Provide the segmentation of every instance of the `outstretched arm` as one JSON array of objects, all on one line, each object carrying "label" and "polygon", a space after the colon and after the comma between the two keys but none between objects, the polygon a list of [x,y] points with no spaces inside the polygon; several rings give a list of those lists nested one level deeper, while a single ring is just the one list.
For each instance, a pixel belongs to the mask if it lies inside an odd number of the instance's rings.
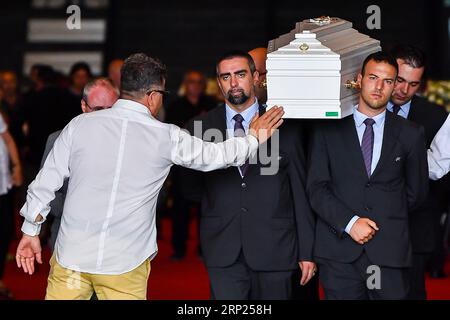
[{"label": "outstretched arm", "polygon": [[248,136],[239,138],[235,137],[220,143],[206,142],[196,137],[192,136],[176,127],[172,133],[172,139],[175,145],[172,154],[172,160],[174,164],[180,165],[185,167],[202,171],[210,171],[231,166],[241,166],[251,155],[255,153],[258,147],[258,143],[264,143],[283,122],[281,118],[284,113],[282,108],[274,107],[260,117],[256,115],[251,122]]}]

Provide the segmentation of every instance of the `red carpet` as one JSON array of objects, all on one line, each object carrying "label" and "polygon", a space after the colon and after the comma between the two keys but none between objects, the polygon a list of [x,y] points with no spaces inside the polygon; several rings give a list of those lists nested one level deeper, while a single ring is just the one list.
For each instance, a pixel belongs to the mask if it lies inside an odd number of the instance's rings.
[{"label": "red carpet", "polygon": [[[209,299],[209,286],[207,273],[202,261],[197,255],[197,251],[196,224],[192,222],[190,230],[190,237],[188,245],[188,253],[186,259],[180,262],[174,262],[170,260],[172,249],[170,242],[171,225],[169,219],[164,219],[161,224],[162,228],[161,230],[162,238],[158,243],[159,249],[159,253],[152,262],[152,268],[149,280],[149,286],[148,299],[157,300],[170,300],[174,299],[189,300]],[[39,266],[37,272],[32,276],[26,275],[17,268],[14,261],[9,262],[6,269],[4,282],[12,291],[16,299],[43,299],[45,295],[46,283],[49,270],[48,261],[50,257],[50,250],[45,250],[44,255],[45,263],[41,266]],[[443,279],[427,279],[427,288],[429,299],[441,299],[450,300],[450,277]],[[11,245],[11,252],[15,252],[17,241]],[[450,263],[447,263],[446,273],[450,275]]]}]

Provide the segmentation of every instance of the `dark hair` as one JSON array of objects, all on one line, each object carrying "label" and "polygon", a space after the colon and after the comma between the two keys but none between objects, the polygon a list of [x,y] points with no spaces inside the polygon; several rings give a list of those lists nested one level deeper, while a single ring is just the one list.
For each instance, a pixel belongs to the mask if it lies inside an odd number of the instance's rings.
[{"label": "dark hair", "polygon": [[395,59],[389,54],[385,52],[381,51],[370,54],[370,55],[367,56],[363,63],[361,73],[364,77],[365,69],[365,67],[368,62],[372,60],[379,63],[379,62],[383,62],[388,64],[394,67],[396,71],[397,75],[398,73],[398,65]]},{"label": "dark hair", "polygon": [[47,67],[49,65],[42,64],[36,63],[38,64],[33,64],[30,69],[31,72],[33,69],[36,70],[37,73],[39,69],[43,67]]},{"label": "dark hair", "polygon": [[253,58],[247,52],[239,50],[235,50],[237,51],[231,51],[225,54],[220,57],[216,64],[216,75],[219,76],[219,65],[222,61],[227,60],[234,58],[246,58],[251,72],[253,74],[256,70],[255,64]]},{"label": "dark hair", "polygon": [[142,96],[154,86],[158,86],[162,84],[167,77],[167,71],[166,67],[162,62],[155,58],[150,57],[143,53],[136,53],[127,58],[121,68],[121,92],[125,92],[134,96]]},{"label": "dark hair", "polygon": [[69,75],[71,78],[77,71],[81,70],[85,70],[88,75],[89,79],[90,78],[92,77],[92,73],[90,67],[87,63],[83,62],[78,62],[74,64],[73,64],[70,70]]},{"label": "dark hair", "polygon": [[37,70],[37,78],[46,84],[54,84],[56,81],[56,74],[54,70],[51,66],[47,65],[36,65],[32,66]]},{"label": "dark hair", "polygon": [[426,63],[426,56],[424,52],[420,49],[411,45],[398,45],[391,49],[391,55],[396,59],[402,59],[407,64],[413,68],[420,68],[425,67]]}]

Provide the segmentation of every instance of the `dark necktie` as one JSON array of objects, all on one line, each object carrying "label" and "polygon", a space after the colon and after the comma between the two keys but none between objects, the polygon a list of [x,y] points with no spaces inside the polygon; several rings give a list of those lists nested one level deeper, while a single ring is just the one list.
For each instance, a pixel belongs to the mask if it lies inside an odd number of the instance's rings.
[{"label": "dark necktie", "polygon": [[371,170],[372,160],[374,141],[374,136],[373,125],[375,122],[372,118],[367,118],[364,122],[366,126],[363,136],[361,146],[363,156],[367,173],[370,178],[371,175]]},{"label": "dark necktie", "polygon": [[393,104],[393,107],[392,112],[397,115],[399,111],[401,108],[399,105]]},{"label": "dark necktie", "polygon": [[[237,137],[242,137],[246,136],[244,128],[242,123],[244,119],[241,114],[236,114],[233,118],[234,121],[235,119],[234,130],[234,136]],[[243,176],[245,176],[249,166],[249,160],[247,159],[245,163],[242,165],[240,167],[242,175]]]}]

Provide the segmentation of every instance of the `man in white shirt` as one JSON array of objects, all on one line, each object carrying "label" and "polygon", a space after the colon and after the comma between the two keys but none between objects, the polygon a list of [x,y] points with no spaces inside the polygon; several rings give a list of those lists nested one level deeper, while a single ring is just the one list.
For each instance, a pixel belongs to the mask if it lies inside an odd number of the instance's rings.
[{"label": "man in white shirt", "polygon": [[[83,113],[87,113],[100,110],[111,107],[118,99],[120,94],[119,90],[111,79],[103,77],[99,77],[90,80],[83,89],[82,98],[80,102],[81,109]],[[50,204],[51,209],[49,213],[53,218],[50,235],[49,244],[52,251],[54,248],[61,220],[68,183],[68,179],[66,179],[61,189],[55,193],[55,197]],[[55,132],[51,133],[47,139],[43,156],[41,162],[41,169],[48,155],[52,149],[55,142],[61,133],[62,129]]]},{"label": "man in white shirt", "polygon": [[242,138],[233,138],[221,143],[207,143],[191,136],[177,127],[159,122],[154,118],[162,104],[166,74],[165,66],[160,62],[143,54],[134,54],[127,59],[122,67],[121,84],[121,98],[109,109],[81,115],[75,118],[66,126],[57,140],[43,167],[28,189],[27,201],[20,212],[26,218],[22,228],[24,234],[17,250],[16,263],[31,275],[34,271],[34,259],[42,264],[40,242],[37,236],[49,210],[49,204],[66,177],[70,177],[60,229],[51,263],[46,299],[90,299],[94,289],[99,299],[145,299],[151,259],[157,254],[155,211],[158,194],[172,165],[176,164],[204,171],[242,165],[250,155],[255,153],[259,143],[263,143],[282,122],[282,108],[271,109],[261,117],[255,117],[250,126],[250,134]]},{"label": "man in white shirt", "polygon": [[428,151],[428,155],[429,175],[430,179],[437,180],[441,178],[445,175],[450,172],[450,114],[434,138],[432,142]]}]

